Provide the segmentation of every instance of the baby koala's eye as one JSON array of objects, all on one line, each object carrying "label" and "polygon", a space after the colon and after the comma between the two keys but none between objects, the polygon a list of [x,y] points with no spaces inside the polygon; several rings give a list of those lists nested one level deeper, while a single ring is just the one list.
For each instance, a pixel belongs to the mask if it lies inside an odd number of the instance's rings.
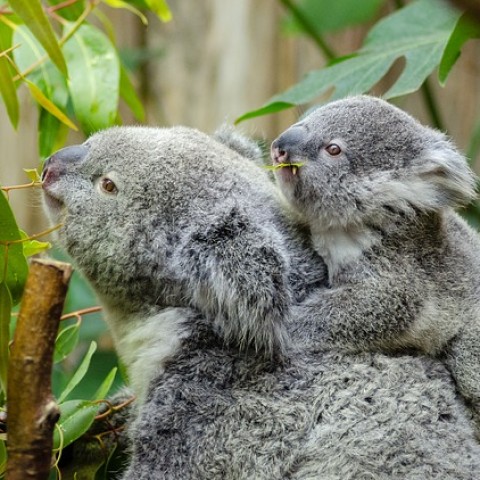
[{"label": "baby koala's eye", "polygon": [[332,143],[325,147],[325,150],[332,156],[338,156],[342,151],[341,147],[338,144]]},{"label": "baby koala's eye", "polygon": [[115,184],[112,180],[107,177],[105,177],[100,180],[100,187],[102,191],[109,194],[113,194],[117,193],[118,190]]}]

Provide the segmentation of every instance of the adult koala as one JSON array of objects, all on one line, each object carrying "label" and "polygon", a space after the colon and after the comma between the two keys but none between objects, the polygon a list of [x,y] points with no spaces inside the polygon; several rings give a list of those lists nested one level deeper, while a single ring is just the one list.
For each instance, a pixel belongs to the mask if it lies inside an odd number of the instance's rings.
[{"label": "adult koala", "polygon": [[43,174],[45,199],[53,223],[63,223],[57,238],[93,286],[101,302],[120,356],[126,365],[140,401],[131,428],[132,460],[122,479],[152,480],[159,479],[329,479],[476,479],[480,470],[480,448],[444,366],[428,358],[407,356],[389,357],[378,354],[317,353],[315,343],[297,332],[309,330],[312,318],[290,318],[290,307],[326,283],[324,264],[309,247],[307,234],[295,231],[284,216],[276,192],[265,173],[248,159],[206,135],[187,128],[160,129],[127,127],[110,129],[94,135],[82,145],[61,150],[47,161]]}]

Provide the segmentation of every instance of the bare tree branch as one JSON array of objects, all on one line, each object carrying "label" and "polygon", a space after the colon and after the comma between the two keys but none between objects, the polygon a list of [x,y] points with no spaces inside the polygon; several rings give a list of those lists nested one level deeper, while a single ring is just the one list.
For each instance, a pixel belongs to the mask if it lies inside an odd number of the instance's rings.
[{"label": "bare tree branch", "polygon": [[53,428],[60,414],[51,391],[51,377],[53,350],[63,306],[72,269],[70,265],[58,262],[42,260],[34,260],[31,265],[18,318],[9,362],[7,403],[8,421],[8,449],[7,480],[43,480],[48,478],[51,464]]}]

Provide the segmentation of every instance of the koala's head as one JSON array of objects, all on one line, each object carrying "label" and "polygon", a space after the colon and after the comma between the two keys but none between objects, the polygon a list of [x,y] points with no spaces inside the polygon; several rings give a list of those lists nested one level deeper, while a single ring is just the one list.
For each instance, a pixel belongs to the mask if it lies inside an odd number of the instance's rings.
[{"label": "koala's head", "polygon": [[398,214],[414,214],[418,211],[435,211],[445,207],[465,205],[474,198],[475,179],[464,158],[442,133],[422,125],[406,113],[382,100],[367,96],[358,96],[330,103],[320,107],[284,132],[272,143],[272,157],[274,165],[288,165],[276,170],[276,178],[284,195],[292,206],[309,221],[314,222],[321,228],[345,228],[384,224]]},{"label": "koala's head", "polygon": [[261,205],[263,193],[270,184],[261,170],[252,163],[210,137],[195,130],[181,127],[164,129],[139,127],[116,127],[95,134],[81,145],[64,148],[53,155],[46,163],[43,174],[43,186],[46,207],[52,223],[63,223],[57,235],[59,243],[73,258],[78,268],[82,271],[102,297],[128,303],[128,308],[138,309],[140,304],[159,302],[164,305],[180,303],[175,291],[178,272],[172,270],[170,258],[183,233],[193,225],[208,221],[218,205],[223,204],[236,195],[242,199],[256,198]]}]

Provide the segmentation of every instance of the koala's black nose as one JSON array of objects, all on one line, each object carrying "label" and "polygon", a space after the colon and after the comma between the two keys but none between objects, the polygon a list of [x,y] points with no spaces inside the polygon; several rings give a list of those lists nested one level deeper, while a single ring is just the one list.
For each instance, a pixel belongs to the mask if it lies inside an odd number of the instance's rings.
[{"label": "koala's black nose", "polygon": [[80,163],[84,159],[88,152],[88,147],[81,145],[74,145],[62,149],[58,151],[52,155],[45,161],[42,174],[42,180],[46,175],[48,170],[54,168],[59,168],[64,167],[70,164]]},{"label": "koala's black nose", "polygon": [[275,140],[272,144],[271,150],[272,160],[276,163],[286,163],[288,160],[290,155],[296,151],[304,139],[305,135],[305,131],[299,126],[295,126],[288,129]]}]

